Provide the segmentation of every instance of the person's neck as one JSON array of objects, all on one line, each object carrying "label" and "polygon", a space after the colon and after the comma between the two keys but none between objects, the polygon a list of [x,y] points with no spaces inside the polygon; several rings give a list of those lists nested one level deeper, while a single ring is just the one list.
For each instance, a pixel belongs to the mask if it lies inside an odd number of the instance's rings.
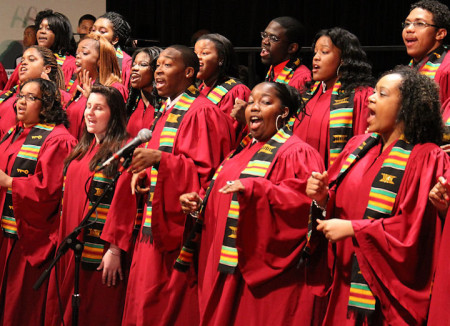
[{"label": "person's neck", "polygon": [[326,86],[326,90],[332,89],[334,85],[338,79],[338,76],[335,77],[327,81],[324,81],[324,82]]},{"label": "person's neck", "polygon": [[215,85],[215,84],[218,80],[218,74],[214,74],[214,75],[207,79],[203,80],[204,84],[208,87],[211,87]]},{"label": "person's neck", "polygon": [[431,49],[426,52],[426,54],[419,58],[413,58],[414,63],[418,63],[422,61],[430,55],[430,54],[441,46],[442,46],[442,44],[441,42],[437,42]]},{"label": "person's neck", "polygon": [[151,86],[151,89],[146,89],[148,88],[141,89],[141,96],[146,108],[150,103],[150,102],[153,98],[153,96],[152,92],[153,88]]},{"label": "person's neck", "polygon": [[96,144],[100,144],[103,140],[105,136],[105,134],[94,134],[96,142]]},{"label": "person's neck", "polygon": [[387,148],[395,141],[400,138],[400,137],[403,133],[403,127],[399,125],[392,131],[387,133],[380,134],[383,142],[383,151]]}]

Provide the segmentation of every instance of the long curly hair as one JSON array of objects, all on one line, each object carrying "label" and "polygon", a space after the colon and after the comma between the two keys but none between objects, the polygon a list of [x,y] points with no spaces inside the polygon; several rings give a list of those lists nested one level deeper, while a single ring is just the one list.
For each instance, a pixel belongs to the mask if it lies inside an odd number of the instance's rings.
[{"label": "long curly hair", "polygon": [[218,53],[219,61],[220,59],[223,65],[219,65],[219,73],[218,82],[221,82],[230,77],[238,78],[239,74],[238,70],[237,57],[234,48],[230,40],[224,36],[216,33],[211,34],[205,34],[198,38],[197,42],[201,40],[208,40],[214,43],[216,49]]},{"label": "long curly hair", "polygon": [[76,48],[76,43],[73,34],[72,27],[68,18],[64,14],[50,10],[43,10],[38,13],[35,20],[35,27],[37,32],[41,23],[44,19],[47,19],[50,29],[55,35],[55,39],[53,44],[50,49],[52,51],[61,55],[65,55],[67,54],[74,55]]},{"label": "long curly hair", "polygon": [[49,123],[57,125],[63,124],[66,128],[70,125],[65,111],[62,106],[61,101],[61,97],[60,92],[58,88],[54,82],[45,79],[39,78],[35,79],[31,79],[25,82],[21,87],[22,88],[26,85],[30,83],[37,83],[39,87],[41,92],[42,106],[39,115],[39,119],[40,123]]},{"label": "long curly hair", "polygon": [[351,91],[356,88],[361,87],[373,86],[374,82],[374,78],[372,76],[372,67],[368,61],[366,53],[362,48],[358,39],[355,35],[344,29],[337,27],[329,29],[324,29],[320,31],[315,35],[312,47],[314,49],[317,41],[320,37],[325,36],[329,37],[334,45],[341,50],[341,60],[342,62],[339,68],[339,81],[341,82],[341,86],[340,90],[346,93]]},{"label": "long curly hair", "polygon": [[443,128],[443,123],[440,110],[441,106],[440,102],[438,89],[434,81],[428,77],[420,74],[417,71],[406,66],[396,66],[394,69],[384,73],[381,77],[392,74],[397,74],[401,76],[402,81],[399,87],[401,95],[401,107],[398,114],[397,120],[404,123],[404,133],[405,137],[410,143],[415,144],[431,142],[431,143],[440,144],[442,140]]},{"label": "long curly hair", "polygon": [[[116,89],[112,87],[100,85],[94,85],[91,90],[91,94],[96,93],[104,96],[110,110],[110,119],[107,126],[106,134],[101,143],[99,149],[92,159],[89,164],[89,168],[92,172],[102,162],[107,159],[120,148],[129,137],[126,128],[126,111],[124,101],[120,92]],[[84,157],[91,147],[94,141],[95,135],[88,132],[86,126],[84,126],[83,134],[80,141],[66,159],[65,162],[65,171],[66,171],[71,161],[75,159],[80,160]],[[118,165],[117,161],[115,161],[102,171],[107,177],[112,177],[117,169]]]},{"label": "long curly hair", "polygon": [[[151,73],[153,76],[156,66],[156,60],[158,59],[159,55],[162,51],[162,49],[158,47],[147,47],[145,48],[141,48],[135,51],[132,56],[132,61],[133,65],[136,57],[139,53],[145,53],[149,56],[150,60],[150,67]],[[132,88],[130,84],[129,91],[129,95],[126,103],[127,115],[128,119],[130,117],[136,108],[136,103],[138,102],[141,95],[141,89]],[[152,106],[155,107],[157,100],[159,97],[155,87],[153,87],[152,95],[152,99],[149,99]],[[154,83],[154,81],[151,82]]]}]

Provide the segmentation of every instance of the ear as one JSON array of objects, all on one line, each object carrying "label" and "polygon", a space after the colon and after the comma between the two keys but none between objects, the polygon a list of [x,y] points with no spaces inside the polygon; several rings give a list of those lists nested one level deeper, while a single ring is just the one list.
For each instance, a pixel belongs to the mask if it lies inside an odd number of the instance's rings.
[{"label": "ear", "polygon": [[438,29],[438,30],[436,34],[436,40],[439,41],[443,41],[444,37],[445,38],[447,34],[447,30],[445,28],[442,28]]},{"label": "ear", "polygon": [[46,65],[45,67],[44,65],[44,71],[47,75],[48,74],[51,72],[51,66],[50,65]]},{"label": "ear", "polygon": [[288,107],[284,107],[282,110],[282,117],[283,119],[287,117],[289,113],[289,109]]},{"label": "ear", "polygon": [[299,44],[297,43],[291,43],[288,47],[288,52],[289,54],[293,54],[297,52],[299,48]]},{"label": "ear", "polygon": [[112,41],[113,46],[114,46],[118,43],[119,39],[119,38],[117,35]]},{"label": "ear", "polygon": [[187,67],[185,70],[186,79],[187,78],[192,78],[194,75],[194,68],[192,67]]}]

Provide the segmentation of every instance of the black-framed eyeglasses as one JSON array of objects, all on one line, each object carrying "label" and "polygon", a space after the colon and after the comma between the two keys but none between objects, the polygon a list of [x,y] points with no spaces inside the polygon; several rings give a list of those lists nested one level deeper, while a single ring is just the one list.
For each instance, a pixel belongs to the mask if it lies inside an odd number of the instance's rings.
[{"label": "black-framed eyeglasses", "polygon": [[37,100],[43,101],[43,99],[35,96],[31,94],[18,94],[16,98],[17,102],[18,101],[25,98],[26,102],[35,102]]},{"label": "black-framed eyeglasses", "polygon": [[431,27],[440,28],[439,26],[435,25],[420,21],[410,22],[411,21],[406,21],[402,23],[402,28],[405,29],[410,28],[408,27],[412,26],[416,29],[423,29],[427,27]]},{"label": "black-framed eyeglasses", "polygon": [[278,37],[272,34],[269,34],[265,32],[261,32],[261,38],[263,39],[268,38],[271,43],[276,43],[280,41],[281,39]]}]

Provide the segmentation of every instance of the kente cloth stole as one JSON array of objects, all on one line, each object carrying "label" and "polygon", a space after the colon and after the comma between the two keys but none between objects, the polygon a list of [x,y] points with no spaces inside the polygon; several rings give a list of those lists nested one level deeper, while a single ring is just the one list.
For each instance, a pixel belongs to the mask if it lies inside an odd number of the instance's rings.
[{"label": "kente cloth stole", "polygon": [[121,49],[119,45],[116,50],[116,55],[118,62],[120,71],[122,74],[122,65],[123,57],[124,57],[122,49]]},{"label": "kente cloth stole", "polygon": [[[363,219],[371,219],[390,218],[404,173],[412,150],[414,146],[406,141],[402,135],[397,141],[384,161],[380,170],[374,180],[370,191],[368,203]],[[352,271],[349,298],[348,307],[348,312],[358,314],[369,318],[375,310],[376,300],[360,270],[356,255],[354,254],[352,265]]]},{"label": "kente cloth stole", "polygon": [[[159,150],[168,153],[172,153],[175,138],[182,120],[192,104],[198,96],[200,94],[197,88],[192,84],[183,94],[174,106],[169,114],[162,131],[160,137]],[[143,241],[147,241],[148,238],[152,243],[153,239],[151,228],[152,214],[152,202],[156,185],[158,170],[152,165],[150,176],[150,189],[146,208],[143,219],[144,221],[142,229]]]},{"label": "kente cloth stole", "polygon": [[0,104],[7,100],[8,99],[14,94],[16,93],[18,86],[19,85],[15,85],[15,86],[6,92],[1,95],[0,98]]},{"label": "kente cloth stole", "polygon": [[[436,74],[448,51],[447,52],[447,47],[443,46],[442,46],[433,51],[433,52],[428,58],[427,62],[424,64],[420,63],[416,66],[420,74],[425,75],[429,77],[434,80]],[[413,66],[413,60],[412,59],[408,65]]]},{"label": "kente cloth stole", "polygon": [[[353,137],[353,112],[355,91],[354,90],[349,93],[340,92],[341,82],[337,81],[333,87],[330,104],[329,141],[330,152],[328,158],[328,166],[331,166],[335,161],[351,137]],[[316,82],[310,91],[306,93],[302,100],[309,101],[316,93],[319,90],[321,82]]]},{"label": "kente cloth stole", "polygon": [[[68,93],[71,89],[74,83],[77,78],[77,74],[74,72],[72,75],[72,76],[66,88],[66,90]],[[75,92],[76,94],[76,91]]]},{"label": "kente cloth stole", "polygon": [[[51,133],[55,126],[54,124],[36,124],[30,131],[21,147],[13,165],[10,175],[12,177],[26,177],[35,173],[35,171],[40,150],[50,132]],[[17,239],[17,226],[13,211],[12,188],[8,188],[6,194],[1,220],[1,227],[5,236]],[[12,135],[16,128],[11,128],[2,140],[2,142]]]},{"label": "kente cloth stole", "polygon": [[188,270],[193,261],[195,252],[201,236],[202,231],[203,219],[203,213],[205,209],[212,189],[214,185],[216,179],[223,167],[226,162],[231,158],[238,154],[243,149],[252,141],[252,137],[249,133],[246,137],[244,137],[239,146],[227,156],[223,163],[219,167],[216,171],[206,191],[204,199],[197,217],[194,226],[186,240],[175,263],[174,268],[180,271],[184,272]]},{"label": "kente cloth stole", "polygon": [[[295,119],[292,119],[281,129],[254,155],[240,175],[238,179],[242,179],[252,177],[258,177],[265,178],[275,162],[275,157],[278,151],[285,142],[289,139],[292,134],[292,126]],[[218,271],[225,273],[234,273],[238,263],[238,254],[236,246],[237,229],[240,210],[237,193],[233,193],[232,199],[230,204],[222,246],[219,261]]]},{"label": "kente cloth stole", "polygon": [[59,55],[58,53],[54,53],[54,55],[59,66],[62,66],[64,63],[66,59],[66,55]]},{"label": "kente cloth stole", "polygon": [[288,84],[294,74],[295,70],[300,66],[301,62],[300,58],[292,58],[294,59],[290,59],[283,69],[277,77],[275,80],[273,69],[273,66],[270,66],[269,70],[267,73],[265,80],[271,82],[275,82],[284,84]]},{"label": "kente cloth stole", "polygon": [[[235,86],[241,84],[241,82],[232,78],[229,79],[221,84],[216,86],[208,93],[207,98],[213,103],[217,105],[228,92]],[[202,89],[203,83],[200,85],[200,89]]]},{"label": "kente cloth stole", "polygon": [[[81,258],[82,266],[85,270],[96,270],[100,264],[104,255],[106,242],[100,238],[114,195],[115,185],[113,189],[107,193],[98,206],[93,214],[88,218],[88,225],[83,232],[83,237],[84,247]],[[97,201],[100,196],[102,196],[107,186],[112,182],[112,178],[107,177],[101,172],[95,172],[88,192],[89,204],[89,211],[92,207],[92,203]]]},{"label": "kente cloth stole", "polygon": [[[337,187],[348,172],[360,158],[361,158],[374,146],[379,143],[379,134],[374,133],[364,141],[348,156],[343,164],[339,173],[335,181],[331,182],[329,185],[330,190],[335,184]],[[326,217],[322,214],[322,210],[315,205],[311,204],[309,213],[308,226],[308,230],[306,238],[306,244],[302,250],[301,255],[298,266],[300,266],[303,262],[308,260],[312,253],[311,242],[312,237],[317,237],[318,233],[316,229],[317,225],[316,219],[318,218],[322,219]]]}]

